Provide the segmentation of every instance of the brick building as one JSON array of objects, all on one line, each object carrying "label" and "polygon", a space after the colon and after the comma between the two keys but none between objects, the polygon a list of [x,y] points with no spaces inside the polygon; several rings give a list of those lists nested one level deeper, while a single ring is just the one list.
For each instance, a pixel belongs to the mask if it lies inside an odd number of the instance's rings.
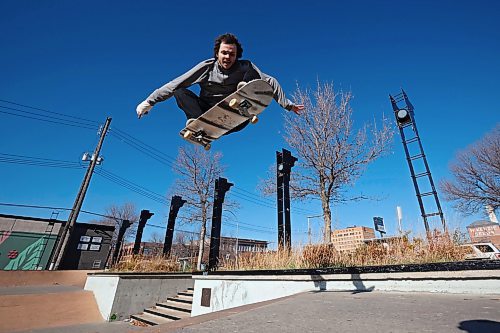
[{"label": "brick building", "polygon": [[467,226],[467,229],[472,243],[483,242],[490,242],[500,248],[500,227],[499,223],[492,222],[483,220],[477,221]]},{"label": "brick building", "polygon": [[331,240],[333,244],[338,251],[353,251],[364,243],[365,240],[375,238],[375,232],[373,228],[361,226],[354,226],[343,229],[334,230],[331,234]]},{"label": "brick building", "polygon": [[[219,253],[221,258],[230,259],[234,259],[237,254],[263,252],[267,251],[268,242],[259,240],[228,237],[222,236],[221,240]],[[176,243],[172,244],[171,255],[177,258],[191,258],[194,262],[198,255],[198,240],[182,243]],[[161,255],[163,250],[163,243],[151,242],[141,242],[139,253],[144,256],[150,256]],[[128,243],[123,246],[122,253],[122,258],[126,258],[132,254],[134,243]],[[204,262],[207,262],[210,248],[210,243],[208,239],[205,243]]]}]

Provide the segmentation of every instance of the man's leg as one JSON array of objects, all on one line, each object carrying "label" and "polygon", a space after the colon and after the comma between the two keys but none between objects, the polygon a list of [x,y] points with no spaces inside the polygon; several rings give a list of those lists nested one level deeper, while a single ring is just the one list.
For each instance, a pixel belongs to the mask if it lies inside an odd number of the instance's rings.
[{"label": "man's leg", "polygon": [[197,118],[207,111],[209,107],[202,102],[196,94],[189,90],[185,88],[179,88],[174,92],[174,96],[176,100],[178,107],[183,110],[187,118],[188,119],[192,118],[196,119]]},{"label": "man's leg", "polygon": [[[210,109],[210,105],[201,100],[196,94],[189,90],[185,88],[179,88],[174,92],[174,96],[176,100],[178,107],[183,110],[188,120],[189,119],[194,118],[194,120]],[[243,123],[225,134],[225,135],[240,131],[249,124],[249,119]]]}]

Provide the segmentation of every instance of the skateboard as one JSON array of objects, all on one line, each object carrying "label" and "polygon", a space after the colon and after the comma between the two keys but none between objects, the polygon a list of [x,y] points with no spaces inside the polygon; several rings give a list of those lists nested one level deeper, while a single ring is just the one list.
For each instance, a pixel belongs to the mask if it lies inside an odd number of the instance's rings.
[{"label": "skateboard", "polygon": [[203,146],[205,150],[209,150],[213,141],[218,139],[225,134],[248,120],[254,125],[258,120],[258,116],[271,102],[273,98],[273,90],[269,83],[261,79],[257,79],[246,83],[240,82],[236,91],[219,102],[199,117],[188,124],[185,128],[180,131],[180,135],[186,140]]}]

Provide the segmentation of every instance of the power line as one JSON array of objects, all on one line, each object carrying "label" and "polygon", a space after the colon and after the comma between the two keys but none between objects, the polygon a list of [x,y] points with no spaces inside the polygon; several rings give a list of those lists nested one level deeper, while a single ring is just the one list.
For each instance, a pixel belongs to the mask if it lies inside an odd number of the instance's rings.
[{"label": "power line", "polygon": [[[5,203],[1,203],[0,201],[0,206],[4,206],[15,207],[24,208],[45,209],[60,210],[71,211],[72,209],[71,208],[59,207],[46,206],[34,205],[21,204]],[[111,216],[93,212],[82,210],[81,211],[81,212],[86,214],[103,217],[116,220],[124,220],[122,219]]]},{"label": "power line", "polygon": [[41,111],[52,114],[54,114],[65,117],[72,118],[82,121],[94,124],[95,125],[99,125],[99,122],[79,117],[69,115],[55,112],[40,108],[30,106],[14,102],[1,99],[0,98],[0,102],[2,102],[31,109]]},{"label": "power line", "polygon": [[19,155],[0,153],[0,162],[6,163],[26,165],[37,166],[49,167],[66,168],[79,169],[84,167],[76,162],[59,160],[34,157]]},{"label": "power line", "polygon": [[98,126],[70,120],[62,119],[57,117],[49,116],[32,112],[22,110],[14,108],[3,106],[0,105],[0,108],[10,110],[16,112],[12,112],[1,110],[0,109],[0,113],[2,113],[25,118],[42,121],[69,126],[77,127],[95,130]]},{"label": "power line", "polygon": [[165,199],[164,195],[159,194],[148,189],[140,185],[136,184],[108,171],[101,168],[102,169],[96,169],[95,172],[102,177],[119,185],[145,197],[162,204],[169,205],[170,201]]},{"label": "power line", "polygon": [[175,159],[159,150],[147,144],[135,137],[121,130],[115,128],[111,128],[110,131],[111,135],[115,136],[119,140],[133,148],[157,161],[170,167],[174,169],[178,167],[175,164]]},{"label": "power line", "polygon": [[[95,129],[99,123],[95,121],[51,111],[1,99],[0,102],[6,103],[59,116],[57,117],[0,105],[1,108],[22,113],[20,114],[0,110],[0,113],[4,113],[53,123],[90,129]],[[175,170],[179,170],[174,158],[151,146],[131,135],[117,128],[112,128],[109,132],[119,140],[157,161],[170,167]],[[84,167],[74,162],[52,160],[39,158],[30,158],[25,156],[2,154],[6,156],[0,156],[0,162],[38,166],[69,168],[81,168]],[[96,171],[101,176],[117,184],[160,203],[168,203],[163,196],[148,190],[143,187],[111,173],[107,171]],[[241,188],[235,188],[235,192],[232,193],[235,197],[266,208],[272,209],[276,209],[275,203],[270,199],[264,198]],[[302,215],[314,213],[311,211],[300,208],[293,208],[296,212]],[[62,117],[71,118],[76,120],[60,118]]]}]

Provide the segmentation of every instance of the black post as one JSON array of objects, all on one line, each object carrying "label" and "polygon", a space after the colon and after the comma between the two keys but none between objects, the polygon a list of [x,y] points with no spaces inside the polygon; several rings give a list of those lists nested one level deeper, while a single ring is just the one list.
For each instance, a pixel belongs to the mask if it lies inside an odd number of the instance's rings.
[{"label": "black post", "polygon": [[170,253],[173,239],[175,225],[175,221],[179,210],[183,205],[187,201],[182,199],[182,197],[178,196],[173,196],[171,200],[171,204],[170,209],[168,221],[163,250],[163,254],[167,257]]},{"label": "black post", "polygon": [[285,149],[282,149],[283,165],[283,192],[284,202],[285,224],[285,245],[287,250],[290,251],[291,249],[291,227],[290,204],[290,195],[289,186],[291,169],[294,165],[297,159],[291,155],[291,152]]},{"label": "black post", "polygon": [[150,212],[149,210],[142,210],[140,216],[137,230],[136,237],[134,245],[133,252],[134,255],[138,255],[140,250],[140,246],[142,238],[143,230],[149,218],[155,214]]},{"label": "black post", "polygon": [[284,249],[284,235],[283,212],[283,156],[281,152],[276,151],[277,175],[277,200],[278,234],[278,250]]},{"label": "black post", "polygon": [[211,235],[209,257],[208,270],[212,271],[217,269],[218,263],[219,252],[220,244],[221,226],[222,210],[222,205],[224,201],[225,194],[230,188],[233,184],[228,182],[227,179],[219,177],[215,182],[212,222]]},{"label": "black post", "polygon": [[122,243],[126,230],[133,224],[128,220],[123,220],[120,226],[113,254],[112,261],[112,265],[116,264],[118,262],[118,258]]},{"label": "black post", "polygon": [[291,250],[291,227],[290,204],[290,198],[289,187],[290,175],[289,173],[285,173],[283,178],[284,204],[284,215],[285,237],[285,246],[287,250]]}]

